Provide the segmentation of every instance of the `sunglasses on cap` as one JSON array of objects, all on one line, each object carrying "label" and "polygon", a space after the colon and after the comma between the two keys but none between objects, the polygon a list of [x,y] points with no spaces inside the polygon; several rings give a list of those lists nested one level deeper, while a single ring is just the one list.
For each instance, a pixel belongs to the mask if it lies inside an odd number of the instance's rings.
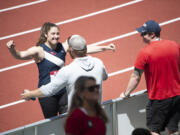
[{"label": "sunglasses on cap", "polygon": [[85,87],[85,89],[86,89],[90,92],[94,92],[96,88],[97,89],[99,90],[100,86],[101,85],[91,85],[93,86]]}]

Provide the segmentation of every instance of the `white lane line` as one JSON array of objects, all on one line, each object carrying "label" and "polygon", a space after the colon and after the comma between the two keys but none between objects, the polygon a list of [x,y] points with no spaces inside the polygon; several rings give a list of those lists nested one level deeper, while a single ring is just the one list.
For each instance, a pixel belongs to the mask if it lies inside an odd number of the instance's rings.
[{"label": "white lane line", "polygon": [[20,100],[13,102],[0,106],[0,109],[3,109],[8,107],[11,106],[21,103],[25,102],[27,100]]},{"label": "white lane line", "polygon": [[17,68],[28,65],[34,63],[34,60],[30,61],[19,64],[12,66],[0,69],[0,72],[2,72],[13,69]]},{"label": "white lane line", "polygon": [[[109,8],[95,12],[85,15],[74,18],[60,22],[55,23],[58,25],[60,25],[68,23],[79,20],[89,17],[97,15],[103,13],[118,9],[123,7],[137,3],[142,1],[144,0],[133,0],[133,1],[126,3],[122,4]],[[0,37],[0,40],[2,40],[18,36],[30,33],[35,32],[40,30],[40,26],[39,28],[37,28],[29,30],[22,32],[21,32],[14,34],[2,37]]]},{"label": "white lane line", "polygon": [[36,1],[28,3],[15,6],[9,8],[1,9],[0,8],[0,13],[3,12],[16,9],[19,8],[20,8],[24,7],[29,6],[43,2],[47,1],[49,0],[39,0],[37,1]]},{"label": "white lane line", "polygon": [[[109,77],[113,76],[127,72],[131,70],[133,70],[134,67],[131,67],[127,68],[114,72],[108,74]],[[3,109],[8,107],[11,106],[21,103],[25,102],[25,100],[21,99],[23,100],[20,100],[13,102],[3,105],[0,106],[0,109]]]},{"label": "white lane line", "polygon": [[107,12],[121,8],[127,6],[140,2],[144,1],[142,0],[135,0],[133,1],[119,5],[109,8],[95,12],[85,15],[78,17],[65,21],[57,23],[55,24],[60,25],[74,21],[82,19],[93,16],[95,16],[95,15]]},{"label": "white lane line", "polygon": [[120,70],[119,70],[115,72],[109,73],[108,75],[109,77],[117,75],[123,73],[130,71],[134,69],[133,65],[132,67],[127,68]]},{"label": "white lane line", "polygon": [[[127,37],[134,35],[138,33],[137,31],[132,31],[134,32],[130,32],[116,37],[111,38],[101,41],[91,44],[88,44],[92,46],[103,44],[108,42],[112,42],[112,41],[121,39]],[[180,17],[178,17],[173,19],[160,23],[160,26],[166,25],[172,23],[179,21],[180,21]]]},{"label": "white lane line", "polygon": [[[116,37],[111,38],[101,41],[95,43],[89,44],[91,46],[100,45],[105,43],[114,41],[120,39],[134,35],[138,33],[137,31],[132,31],[134,32],[130,32]],[[23,63],[16,65],[12,66],[3,68],[0,69],[0,72],[2,72],[13,69],[24,66],[34,63],[34,61],[31,61]],[[166,25],[172,23],[177,22],[175,21],[180,21],[180,17],[170,20],[160,23],[160,26]]]},{"label": "white lane line", "polygon": [[138,33],[137,31],[132,31],[134,32],[131,32],[118,36],[111,38],[101,41],[94,43],[88,45],[93,46],[94,46],[103,44],[109,42],[121,39],[127,37],[134,35]]}]

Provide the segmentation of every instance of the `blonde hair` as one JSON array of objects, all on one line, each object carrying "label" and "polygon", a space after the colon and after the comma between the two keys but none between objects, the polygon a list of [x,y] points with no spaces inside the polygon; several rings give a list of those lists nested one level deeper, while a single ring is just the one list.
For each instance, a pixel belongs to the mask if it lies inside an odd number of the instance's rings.
[{"label": "blonde hair", "polygon": [[[71,114],[75,108],[77,108],[82,107],[83,103],[83,101],[79,95],[78,94],[79,91],[80,93],[84,91],[85,89],[85,85],[89,80],[96,81],[94,77],[84,76],[82,76],[78,78],[75,83],[75,92],[72,98],[72,100],[70,108],[68,114],[68,116],[71,115]],[[95,105],[96,112],[99,117],[100,115],[100,117],[106,124],[108,121],[108,119],[104,110],[101,106],[99,102],[97,101]]]}]

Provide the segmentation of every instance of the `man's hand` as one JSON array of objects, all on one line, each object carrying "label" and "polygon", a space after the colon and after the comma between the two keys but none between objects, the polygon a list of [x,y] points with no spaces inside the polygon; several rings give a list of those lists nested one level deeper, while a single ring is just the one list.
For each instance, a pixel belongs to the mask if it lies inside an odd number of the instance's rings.
[{"label": "man's hand", "polygon": [[8,49],[14,48],[15,46],[15,44],[13,40],[9,40],[11,41],[8,41],[6,45]]},{"label": "man's hand", "polygon": [[109,50],[115,51],[115,45],[112,43],[108,45]]},{"label": "man's hand", "polygon": [[21,95],[22,97],[22,99],[24,99],[28,101],[31,100],[32,96],[31,98],[31,92],[29,90],[25,89]]},{"label": "man's hand", "polygon": [[130,96],[131,95],[126,95],[125,92],[123,92],[120,94],[120,98],[124,99],[125,98],[129,98]]}]

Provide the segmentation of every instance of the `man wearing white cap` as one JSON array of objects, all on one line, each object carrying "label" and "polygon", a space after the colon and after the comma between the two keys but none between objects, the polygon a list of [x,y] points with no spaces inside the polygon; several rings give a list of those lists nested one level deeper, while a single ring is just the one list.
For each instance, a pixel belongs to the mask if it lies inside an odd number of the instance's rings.
[{"label": "man wearing white cap", "polygon": [[[86,55],[87,50],[86,41],[82,36],[78,35],[73,35],[67,39],[67,43],[69,47],[68,53],[69,51],[71,58],[75,60],[70,64],[64,67],[57,73],[56,77],[53,81],[46,85],[44,85],[37,89],[32,91],[26,90],[25,89],[23,95],[22,93],[22,98],[28,100],[33,97],[38,97],[49,96],[53,95],[58,92],[61,88],[65,87],[67,88],[68,96],[68,107],[71,102],[71,99],[74,92],[74,84],[77,78],[81,76],[91,76],[95,78],[97,82],[100,86],[100,95],[102,95],[102,81],[107,79],[108,77],[105,67],[103,63],[100,59],[89,56]],[[100,96],[100,100],[101,102],[101,98]]]}]

